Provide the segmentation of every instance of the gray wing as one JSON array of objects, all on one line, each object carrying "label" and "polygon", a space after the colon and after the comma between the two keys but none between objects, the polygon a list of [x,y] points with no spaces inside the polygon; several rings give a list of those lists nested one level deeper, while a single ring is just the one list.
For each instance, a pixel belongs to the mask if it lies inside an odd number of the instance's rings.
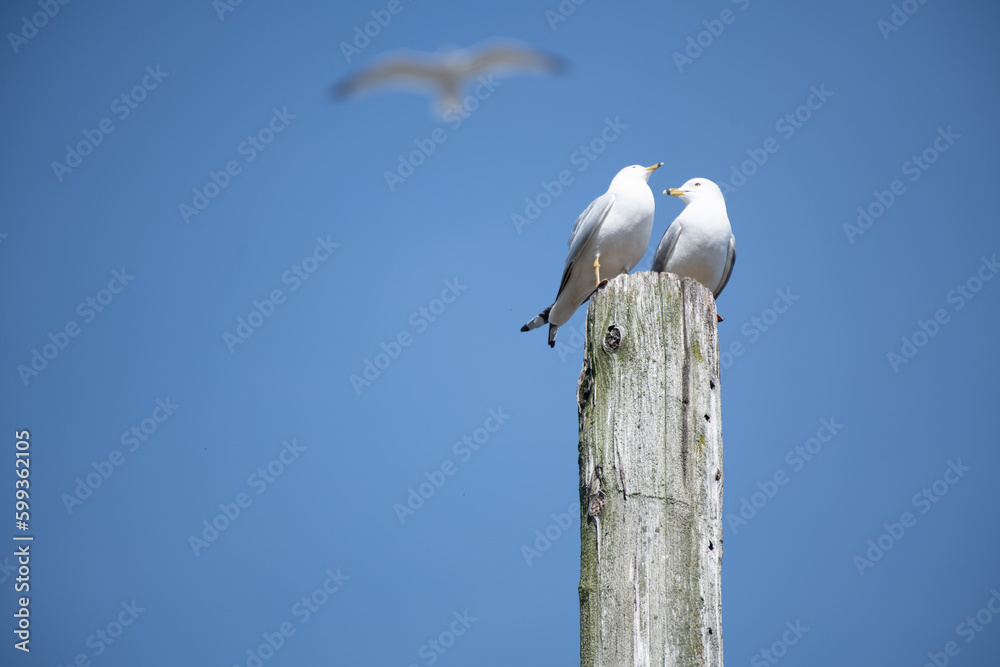
[{"label": "gray wing", "polygon": [[668,263],[672,256],[682,230],[680,220],[675,220],[667,229],[661,239],[655,251],[651,270],[657,272],[666,272]]},{"label": "gray wing", "polygon": [[588,207],[577,219],[569,239],[569,250],[558,294],[562,292],[568,281],[574,264],[602,224],[607,216],[615,200],[615,195],[606,193],[593,201]]},{"label": "gray wing", "polygon": [[338,99],[347,98],[367,88],[385,84],[407,84],[411,86],[422,85],[436,86],[440,88],[447,88],[450,82],[448,75],[440,64],[415,57],[402,57],[388,60],[342,80],[333,86],[332,93]]},{"label": "gray wing", "polygon": [[483,50],[471,60],[468,69],[469,74],[477,74],[484,71],[505,72],[513,70],[535,70],[547,73],[555,73],[566,69],[566,62],[562,59],[550,54],[532,49],[517,43],[508,43],[495,44]]},{"label": "gray wing", "polygon": [[716,299],[720,295],[727,284],[729,280],[736,261],[736,253],[735,238],[731,235],[728,246],[726,261],[722,277],[718,288],[713,295]]}]

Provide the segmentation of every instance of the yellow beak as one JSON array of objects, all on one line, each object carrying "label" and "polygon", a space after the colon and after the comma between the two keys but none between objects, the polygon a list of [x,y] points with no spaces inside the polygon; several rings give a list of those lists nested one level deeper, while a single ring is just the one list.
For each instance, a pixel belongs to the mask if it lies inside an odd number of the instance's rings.
[{"label": "yellow beak", "polygon": [[672,196],[680,196],[688,191],[673,188],[669,188],[671,189],[664,190],[663,193]]},{"label": "yellow beak", "polygon": [[646,168],[646,170],[652,172],[661,167],[664,163],[661,162],[659,163]]}]

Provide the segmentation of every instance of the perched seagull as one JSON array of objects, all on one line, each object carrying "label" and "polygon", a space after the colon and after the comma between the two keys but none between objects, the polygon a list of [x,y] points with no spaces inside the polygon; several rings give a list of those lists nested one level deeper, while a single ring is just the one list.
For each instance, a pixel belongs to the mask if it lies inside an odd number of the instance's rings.
[{"label": "perched seagull", "polygon": [[499,85],[488,81],[490,76],[508,74],[514,71],[558,72],[565,68],[565,61],[552,55],[532,49],[519,42],[507,41],[493,41],[474,50],[456,49],[436,54],[430,54],[408,51],[396,51],[378,64],[342,80],[332,88],[335,98],[343,99],[370,88],[394,84],[417,89],[435,89],[441,97],[442,114],[462,106],[461,94],[468,80],[477,78],[494,86]]},{"label": "perched seagull", "polygon": [[613,179],[607,192],[593,201],[576,221],[569,240],[569,250],[560,286],[554,303],[523,326],[520,331],[528,331],[549,323],[548,344],[554,348],[558,327],[567,322],[580,305],[587,301],[596,289],[618,275],[629,272],[641,259],[649,243],[653,224],[655,201],[647,182],[653,172],[661,166],[662,162],[649,167],[634,165],[622,169]]},{"label": "perched seagull", "polygon": [[736,247],[723,195],[719,187],[712,181],[702,178],[688,180],[681,188],[671,188],[662,192],[680,198],[687,206],[666,230],[656,249],[651,270],[658,272],[668,272],[693,278],[712,291],[714,297],[718,297],[728,282],[736,260]]}]

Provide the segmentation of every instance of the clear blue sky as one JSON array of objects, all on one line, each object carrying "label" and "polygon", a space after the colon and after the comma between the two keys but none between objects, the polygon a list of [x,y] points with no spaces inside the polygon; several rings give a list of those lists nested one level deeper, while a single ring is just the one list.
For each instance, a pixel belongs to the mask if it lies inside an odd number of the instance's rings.
[{"label": "clear blue sky", "polygon": [[[560,332],[561,348],[548,349],[544,333],[517,330],[555,297],[572,221],[624,165],[665,162],[649,183],[657,194],[653,244],[682,206],[659,192],[698,175],[724,184],[740,259],[721,299],[725,465],[724,647],[730,665],[925,665],[929,653],[958,666],[995,665],[1000,649],[1000,488],[996,483],[1000,233],[996,223],[999,7],[980,1],[879,2],[585,3],[556,23],[557,3],[376,2],[218,3],[17,2],[4,5],[0,271],[4,488],[0,582],[4,665],[368,665],[573,665],[578,661],[579,532],[560,515],[577,504],[577,382],[583,309]],[[570,61],[565,76],[504,78],[459,124],[435,117],[426,96],[391,92],[336,104],[328,86],[392,49],[471,45],[494,36],[522,39]],[[14,649],[14,431],[30,429],[31,655]],[[384,174],[429,141],[435,150],[391,189]],[[379,17],[387,24],[349,62],[341,46]],[[542,205],[530,225],[514,225],[528,199]],[[566,169],[571,178],[555,198],[538,197]],[[546,530],[557,538],[535,558],[524,554]],[[412,515],[398,510],[422,486],[427,497]]]}]

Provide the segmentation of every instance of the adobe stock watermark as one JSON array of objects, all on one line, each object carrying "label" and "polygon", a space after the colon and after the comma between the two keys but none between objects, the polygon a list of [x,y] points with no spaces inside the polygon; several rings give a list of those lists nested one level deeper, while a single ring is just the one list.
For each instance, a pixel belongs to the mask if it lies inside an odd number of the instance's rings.
[{"label": "adobe stock watermark", "polygon": [[[951,321],[951,315],[946,308],[937,308],[928,320],[917,319],[913,334],[902,336],[899,349],[887,352],[887,360],[894,373],[898,373],[901,366],[909,363],[939,332],[942,327]],[[965,307],[1000,270],[1000,265],[995,254],[989,258],[982,256],[977,270],[965,281],[957,284],[945,296],[946,303],[953,305],[953,313]]]},{"label": "adobe stock watermark", "polygon": [[[70,174],[83,163],[84,158],[92,154],[97,146],[101,144],[105,138],[117,129],[112,117],[105,117],[100,120],[93,129],[84,128],[81,132],[84,138],[73,145],[66,144],[64,162],[52,161],[51,166],[58,182],[63,182],[65,175]],[[128,91],[115,98],[110,104],[110,110],[120,122],[128,118],[135,109],[147,98],[149,93],[156,89],[171,73],[161,71],[159,63],[154,67],[149,65],[145,69],[146,73],[139,82]]]},{"label": "adobe stock watermark", "polygon": [[[468,610],[464,610],[461,614],[457,611],[453,612],[453,619],[445,630],[439,633],[437,637],[430,639],[419,647],[417,651],[418,656],[424,659],[424,665],[434,665],[455,643],[457,639],[465,634],[478,619],[471,617]],[[420,667],[415,663],[410,663],[407,667]]]},{"label": "adobe stock watermark", "polygon": [[236,8],[242,4],[244,0],[213,0],[212,7],[215,11],[220,22],[224,22],[227,14],[234,12]]},{"label": "adobe stock watermark", "polygon": [[571,325],[568,323],[560,327],[559,332],[561,335],[557,338],[554,350],[563,364],[573,355],[576,360],[575,353],[583,349],[586,343],[586,319],[585,317],[576,325]]},{"label": "adobe stock watermark", "polygon": [[[290,615],[299,621],[299,626],[305,625],[316,613],[320,611],[341,588],[346,581],[350,580],[350,576],[343,574],[338,566],[335,573],[331,567],[326,570],[324,581],[310,593],[303,596],[291,606]],[[245,667],[260,667],[275,655],[298,630],[290,619],[280,623],[274,632],[264,632],[261,636],[263,641],[255,647],[248,648],[246,652]],[[237,663],[234,667],[240,667]]]},{"label": "adobe stock watermark", "polygon": [[[384,177],[390,192],[395,192],[397,187],[403,183],[437,151],[438,147],[446,142],[449,136],[443,127],[433,129],[426,139],[414,139],[413,144],[417,147],[405,155],[401,153],[397,155],[398,162],[395,170],[384,170]],[[455,107],[447,109],[442,116],[453,132],[458,129],[485,100],[489,99],[501,83],[494,80],[494,74],[480,75],[477,79],[477,84],[469,95],[465,96]]]},{"label": "adobe stock watermark", "polygon": [[[905,536],[907,530],[916,526],[917,517],[910,512],[903,512],[897,522],[882,524],[884,531],[875,538],[867,540],[867,549],[863,555],[858,554],[853,557],[853,563],[862,578],[865,574],[865,570],[871,568]],[[954,461],[949,460],[941,477],[911,497],[911,503],[921,514],[925,514],[946,495],[952,486],[958,483],[971,468],[962,464],[961,459]]]},{"label": "adobe stock watermark", "polygon": [[[46,335],[49,342],[43,343],[40,348],[36,347],[30,351],[30,359],[27,364],[18,364],[16,370],[24,386],[28,386],[31,380],[39,376],[69,345],[72,339],[80,335],[83,329],[76,319],[70,319],[54,333],[50,332]],[[115,299],[135,277],[127,272],[126,267],[119,270],[111,270],[111,277],[106,287],[97,291],[93,296],[89,296],[77,305],[75,312],[82,319],[83,325],[91,324]]]},{"label": "adobe stock watermark", "polygon": [[580,519],[580,505],[578,500],[570,503],[565,512],[549,514],[553,521],[542,529],[536,529],[534,533],[534,541],[530,544],[523,544],[520,548],[521,555],[525,559],[526,565],[530,567],[533,561],[539,558],[547,552],[555,542],[559,540],[564,533],[571,530],[575,520]]},{"label": "adobe stock watermark", "polygon": [[[790,140],[835,94],[826,88],[825,84],[820,84],[818,88],[814,85],[810,87],[810,93],[802,104],[778,118],[774,124],[775,131],[779,133],[784,141]],[[736,165],[732,165],[729,179],[719,183],[721,191],[727,197],[737,193],[747,182],[781,147],[780,142],[773,137],[769,137],[762,142],[761,148],[752,148],[745,150],[749,158]]]},{"label": "adobe stock watermark", "polygon": [[[740,333],[746,337],[746,341],[734,340],[725,348],[720,350],[720,365],[722,369],[728,369],[734,364],[736,359],[743,356],[748,351],[748,346],[758,341],[764,333],[770,330],[785,313],[800,299],[800,295],[793,293],[791,287],[775,289],[775,297],[770,306],[765,308],[757,315],[751,317],[740,326]],[[578,351],[582,350],[586,342],[586,319],[575,325],[566,324],[560,327],[559,334],[554,349],[563,363]],[[649,270],[648,261],[636,267],[634,272]]]},{"label": "adobe stock watermark", "polygon": [[751,667],[768,667],[777,663],[787,655],[790,647],[796,645],[809,629],[801,625],[801,620],[797,619],[794,624],[790,621],[786,621],[785,625],[786,629],[778,640],[774,641],[769,647],[758,652],[751,657]]},{"label": "adobe stock watermark", "polygon": [[401,0],[389,0],[384,9],[369,10],[372,20],[366,22],[362,25],[354,25],[351,42],[341,41],[339,47],[347,63],[350,63],[352,58],[358,55],[371,44],[372,40],[379,36],[384,29],[391,23],[394,17],[399,15],[406,7]]},{"label": "adobe stock watermark", "polygon": [[[722,35],[728,25],[732,25],[736,20],[738,15],[733,10],[726,8],[721,11],[717,19],[703,20],[702,25],[706,28],[693,36],[689,35],[686,40],[686,47],[683,53],[677,51],[673,52],[672,57],[679,73],[683,73],[684,67],[691,65]],[[744,11],[751,5],[751,0],[730,0],[740,11]]]},{"label": "adobe stock watermark", "polygon": [[30,17],[26,15],[21,17],[21,24],[18,32],[9,31],[6,36],[15,54],[18,54],[20,49],[36,36],[40,30],[47,26],[50,20],[61,12],[61,6],[68,4],[71,0],[38,0],[37,5],[41,11],[34,12]]},{"label": "adobe stock watermark", "polygon": [[81,667],[89,667],[91,659],[101,656],[120,639],[126,630],[134,624],[140,614],[144,612],[146,608],[137,606],[137,601],[134,599],[129,602],[124,601],[120,603],[121,610],[114,613],[113,618],[107,623],[88,636],[85,642],[86,647],[92,650],[89,654],[85,652],[80,652],[66,664]]},{"label": "adobe stock watermark", "polygon": [[544,16],[551,30],[555,31],[560,24],[568,20],[576,11],[578,7],[584,4],[587,0],[561,0],[554,9],[549,9],[544,12]]},{"label": "adobe stock watermark", "polygon": [[[285,304],[287,296],[282,288],[273,288],[263,300],[253,300],[253,306],[246,317],[240,316],[236,317],[236,326],[233,332],[225,331],[222,335],[222,340],[231,354],[235,351],[236,347],[246,342],[276,311],[277,307]],[[340,244],[332,242],[329,234],[325,237],[317,236],[315,245],[311,251],[281,274],[281,284],[288,285],[290,293],[297,291],[333,254]]]},{"label": "adobe stock watermark", "polygon": [[191,220],[206,210],[213,200],[217,198],[231,183],[234,177],[242,173],[243,165],[251,163],[274,141],[277,135],[284,131],[297,116],[289,112],[285,106],[280,110],[273,106],[268,122],[254,133],[249,135],[236,146],[235,152],[244,159],[242,163],[237,159],[229,159],[219,171],[209,170],[208,179],[202,186],[193,188],[190,203],[186,201],[179,203],[178,208],[181,217],[185,224],[190,224]]},{"label": "adobe stock watermark", "polygon": [[778,494],[782,487],[786,486],[794,475],[802,471],[808,463],[813,460],[844,426],[836,422],[835,416],[828,418],[822,418],[815,435],[807,439],[801,444],[789,449],[783,459],[789,470],[780,467],[769,478],[756,483],[758,490],[748,496],[741,496],[738,514],[729,511],[725,518],[734,534],[747,525]]},{"label": "adobe stock watermark", "polygon": [[407,321],[413,331],[406,329],[402,330],[387,343],[381,342],[379,346],[382,351],[377,353],[371,358],[365,357],[360,374],[352,374],[348,378],[356,395],[360,396],[363,389],[368,387],[384,373],[402,354],[405,348],[413,344],[416,336],[426,331],[468,287],[455,278],[446,280],[438,298],[432,299],[426,306],[422,306],[410,314]]},{"label": "adobe stock watermark", "polygon": [[[223,502],[218,505],[220,512],[211,518],[202,521],[202,529],[199,534],[189,534],[188,543],[196,557],[215,542],[252,504],[253,499],[248,492],[239,492],[232,502]],[[275,483],[288,467],[295,463],[306,448],[298,444],[297,439],[292,438],[290,442],[286,440],[282,441],[282,446],[275,458],[249,475],[245,484],[258,496],[262,494]]]},{"label": "adobe stock watermark", "polygon": [[764,308],[759,315],[753,316],[740,326],[740,333],[747,338],[746,343],[740,340],[732,341],[727,348],[720,350],[720,365],[723,370],[731,367],[736,359],[744,355],[750,345],[757,342],[765,332],[771,329],[774,325],[794,304],[801,296],[794,294],[789,286],[783,289],[775,289],[775,298],[769,307]]},{"label": "adobe stock watermark", "polygon": [[[855,238],[862,235],[872,227],[907,190],[906,184],[900,179],[894,179],[885,191],[874,190],[872,201],[857,208],[858,216],[855,223],[844,223],[843,228],[848,241],[854,245]],[[953,131],[950,125],[945,129],[938,126],[936,138],[926,148],[903,163],[901,167],[903,175],[909,176],[909,182],[916,182],[940,158],[941,154],[949,150],[961,136]]]},{"label": "adobe stock watermark", "polygon": [[[530,225],[564,192],[566,187],[573,183],[575,178],[571,169],[562,169],[549,181],[543,179],[536,194],[525,198],[525,207],[522,212],[511,213],[511,222],[519,235],[524,227]],[[583,173],[618,139],[629,126],[620,120],[620,115],[613,118],[605,117],[603,126],[595,136],[585,143],[580,144],[570,155],[568,159],[569,165],[575,168],[576,173]]]},{"label": "adobe stock watermark", "polygon": [[[955,634],[964,640],[964,644],[969,644],[990,625],[995,616],[1000,615],[1000,591],[995,587],[990,590],[990,596],[982,607],[974,615],[970,614],[955,627]],[[941,651],[931,651],[927,653],[928,660],[921,667],[946,667],[949,663],[951,658],[958,656],[961,652],[961,647],[957,641],[952,640],[945,643]]]},{"label": "adobe stock watermark", "polygon": [[[458,472],[458,466],[450,457],[430,471],[425,471],[423,476],[426,480],[418,484],[416,488],[409,486],[405,503],[395,503],[392,510],[402,525],[420,509],[446,484],[447,480]],[[467,463],[513,415],[504,412],[503,406],[487,409],[487,416],[482,425],[453,444],[452,451],[461,463]]]},{"label": "adobe stock watermark", "polygon": [[[91,462],[92,471],[75,478],[76,485],[71,493],[63,493],[61,499],[69,515],[73,514],[74,510],[82,506],[116,471],[125,462],[126,458],[122,450],[114,449],[103,459]],[[173,402],[168,395],[166,398],[157,398],[154,402],[154,407],[148,416],[121,433],[119,441],[127,453],[134,453],[152,437],[162,424],[168,420],[180,406]]]},{"label": "adobe stock watermark", "polygon": [[884,19],[880,19],[876,22],[876,26],[879,30],[883,37],[884,41],[888,41],[890,34],[898,31],[902,26],[906,24],[911,16],[917,13],[921,6],[926,4],[927,0],[904,0],[899,4],[892,4],[888,20]]}]

